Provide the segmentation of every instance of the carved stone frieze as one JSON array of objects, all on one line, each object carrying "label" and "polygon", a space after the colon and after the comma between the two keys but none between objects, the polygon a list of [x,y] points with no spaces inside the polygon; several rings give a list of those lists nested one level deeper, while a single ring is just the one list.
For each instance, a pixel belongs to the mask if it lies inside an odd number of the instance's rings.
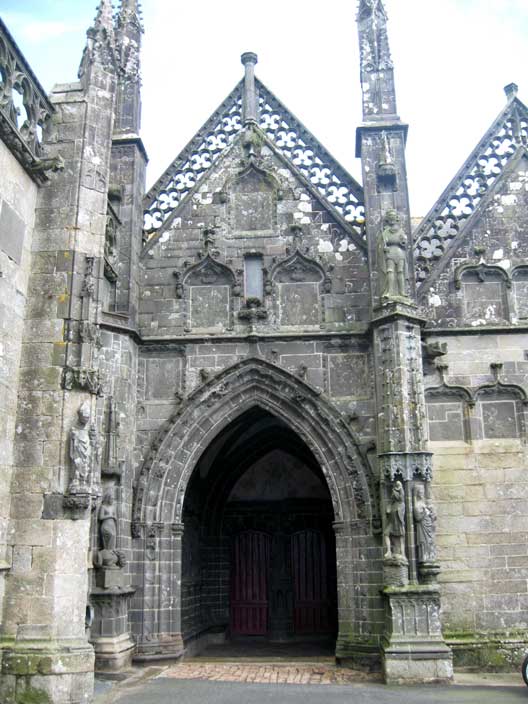
[{"label": "carved stone frieze", "polygon": [[433,469],[433,455],[428,451],[406,453],[404,452],[386,453],[379,456],[380,473],[382,477],[388,480],[393,481],[398,478],[404,481],[410,481],[414,478],[418,478],[426,481],[431,481]]}]

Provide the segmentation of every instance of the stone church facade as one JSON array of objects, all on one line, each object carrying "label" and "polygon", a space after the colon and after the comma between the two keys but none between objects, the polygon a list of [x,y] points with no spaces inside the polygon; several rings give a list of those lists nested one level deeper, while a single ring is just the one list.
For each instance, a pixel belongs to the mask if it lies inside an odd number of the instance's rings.
[{"label": "stone church facade", "polygon": [[508,85],[506,106],[423,221],[411,227],[404,156],[407,128],[398,115],[385,9],[381,0],[361,0],[358,11],[363,117],[355,142],[364,177],[360,186],[255,75],[256,55],[243,54],[244,77],[145,196],[146,153],[140,137],[139,51],[143,29],[136,0],[122,0],[115,17],[109,0],[101,0],[81,61],[78,82],[57,86],[48,97],[5,26],[0,24],[0,292],[0,511],[1,701],[88,702],[92,695],[94,670],[119,670],[131,663],[176,658],[228,640],[299,642],[331,639],[338,661],[383,670],[386,682],[450,681],[454,664],[498,667],[517,660],[528,638],[528,519],[526,515],[526,409],[528,401],[528,109]]}]

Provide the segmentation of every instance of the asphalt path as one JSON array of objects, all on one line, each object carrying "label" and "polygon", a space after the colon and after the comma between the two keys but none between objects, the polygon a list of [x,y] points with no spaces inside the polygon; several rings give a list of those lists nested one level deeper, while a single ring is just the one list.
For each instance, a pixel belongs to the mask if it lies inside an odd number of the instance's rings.
[{"label": "asphalt path", "polygon": [[379,684],[326,685],[258,684],[194,680],[178,680],[160,676],[133,684],[124,684],[96,697],[95,704],[184,704],[377,704],[511,704],[528,701],[528,688],[521,686],[468,686],[390,687]]}]

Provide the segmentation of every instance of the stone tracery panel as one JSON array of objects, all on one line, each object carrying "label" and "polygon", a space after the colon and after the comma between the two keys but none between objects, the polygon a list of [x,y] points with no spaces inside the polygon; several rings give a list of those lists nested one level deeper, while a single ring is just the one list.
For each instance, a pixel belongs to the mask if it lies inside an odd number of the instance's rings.
[{"label": "stone tracery panel", "polygon": [[[295,166],[320,195],[325,203],[349,226],[349,231],[360,244],[364,236],[364,205],[362,188],[348,172],[342,168],[315,138],[260,81],[256,80],[260,107],[259,126],[270,139],[279,152]],[[208,170],[242,130],[242,81],[236,87],[145,196],[145,231],[149,237],[157,232],[189,193],[193,190]]]},{"label": "stone tracery panel", "polygon": [[528,116],[519,102],[509,104],[480,142],[467,161],[415,232],[415,268],[417,285],[422,284],[429,276],[436,264],[445,254],[454,240],[463,230],[479,204],[503,172],[519,146],[528,143]]}]

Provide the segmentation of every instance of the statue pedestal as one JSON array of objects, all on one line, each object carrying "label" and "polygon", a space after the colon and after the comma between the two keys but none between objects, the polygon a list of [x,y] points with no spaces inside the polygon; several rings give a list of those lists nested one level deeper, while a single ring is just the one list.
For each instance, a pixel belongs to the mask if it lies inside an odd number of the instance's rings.
[{"label": "statue pedestal", "polygon": [[[128,624],[128,615],[129,601],[135,590],[129,586],[113,586],[104,588],[97,587],[91,591],[91,602],[94,608],[94,621],[91,631],[90,641],[93,645],[95,653],[95,671],[115,671],[128,667],[135,651],[135,644],[130,635]],[[125,581],[123,570],[97,570],[96,583],[114,583],[121,580]]]},{"label": "statue pedestal", "polygon": [[385,601],[385,631],[382,642],[384,676],[386,684],[441,683],[450,683],[453,677],[452,653],[443,639],[440,620],[440,596],[438,588],[432,585],[422,585],[412,584],[404,587],[390,586],[383,590]]},{"label": "statue pedestal", "polygon": [[404,557],[396,554],[395,556],[384,558],[383,563],[384,584],[390,587],[403,587],[407,585],[409,580],[408,575],[408,560]]}]

